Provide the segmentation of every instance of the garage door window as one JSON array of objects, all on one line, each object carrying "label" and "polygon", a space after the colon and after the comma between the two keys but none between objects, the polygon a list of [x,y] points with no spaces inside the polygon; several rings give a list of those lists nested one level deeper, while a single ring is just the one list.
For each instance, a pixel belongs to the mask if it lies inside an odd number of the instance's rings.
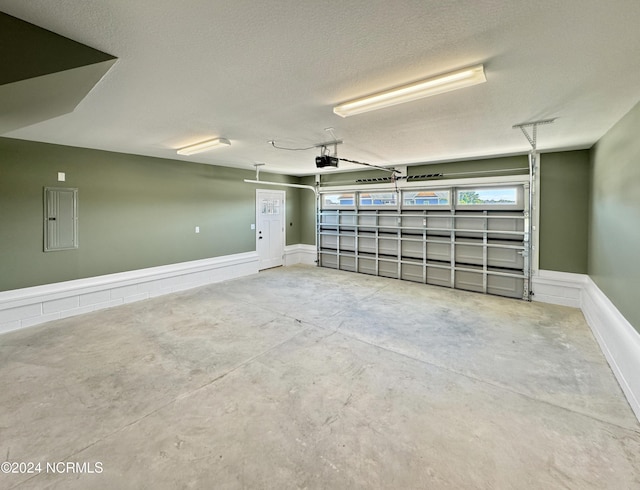
[{"label": "garage door window", "polygon": [[407,191],[403,191],[403,207],[448,207],[450,204],[450,192],[449,188],[444,190],[429,190]]},{"label": "garage door window", "polygon": [[345,192],[347,193],[322,194],[322,209],[353,208],[355,205],[355,192]]},{"label": "garage door window", "polygon": [[480,209],[523,209],[523,193],[521,185],[520,187],[491,187],[469,188],[460,188],[456,190],[456,207],[466,207]]},{"label": "garage door window", "polygon": [[359,192],[359,202],[360,206],[367,207],[393,207],[397,206],[397,193],[393,192]]}]

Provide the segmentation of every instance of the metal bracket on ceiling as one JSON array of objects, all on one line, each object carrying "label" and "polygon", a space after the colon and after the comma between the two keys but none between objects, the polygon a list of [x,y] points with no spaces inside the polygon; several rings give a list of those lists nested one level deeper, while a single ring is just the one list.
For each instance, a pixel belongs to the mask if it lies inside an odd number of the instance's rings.
[{"label": "metal bracket on ceiling", "polygon": [[326,150],[328,146],[333,146],[334,151],[333,152],[333,156],[337,156],[337,145],[342,144],[344,140],[340,140],[334,139],[334,140],[314,145],[314,147],[322,149],[321,150],[321,154],[324,155]]},{"label": "metal bracket on ceiling", "polygon": [[328,132],[333,139],[332,142],[329,142],[325,144],[321,144],[322,146],[322,151],[323,155],[326,149],[325,145],[329,145],[333,144],[334,150],[333,156],[337,158],[337,145],[343,143],[343,141],[338,139],[335,134],[334,129],[333,127],[328,127],[323,130],[326,132]]},{"label": "metal bracket on ceiling", "polygon": [[266,165],[265,163],[257,162],[258,163],[254,163],[253,167],[254,166],[256,170],[256,180],[259,181],[259,179],[260,167]]},{"label": "metal bracket on ceiling", "polygon": [[[537,148],[537,128],[539,125],[550,124],[554,122],[557,118],[551,118],[553,119],[548,119],[519,124],[512,126],[513,129],[520,129],[529,142],[532,148],[532,152],[535,152]],[[530,126],[532,129],[532,133],[530,134],[526,131]]]}]

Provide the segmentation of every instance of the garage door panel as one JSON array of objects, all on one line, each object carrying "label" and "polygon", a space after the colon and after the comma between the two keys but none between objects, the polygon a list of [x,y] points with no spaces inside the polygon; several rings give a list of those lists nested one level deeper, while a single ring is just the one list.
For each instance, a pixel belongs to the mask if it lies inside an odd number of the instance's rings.
[{"label": "garage door panel", "polygon": [[358,216],[359,230],[362,231],[375,232],[377,223],[377,215],[370,213],[363,213]]},{"label": "garage door panel", "polygon": [[397,256],[398,248],[398,244],[397,239],[384,238],[380,238],[378,241],[379,250],[378,251],[379,254],[390,255]]},{"label": "garage door panel", "polygon": [[322,217],[322,223],[326,225],[337,225],[339,221],[339,215],[337,211],[333,212],[325,212]]},{"label": "garage door panel", "polygon": [[356,270],[356,261],[355,256],[345,256],[343,254],[340,258],[340,269],[343,270],[355,272]]},{"label": "garage door panel", "polygon": [[358,263],[358,272],[367,274],[376,275],[376,260],[372,259],[359,258]]},{"label": "garage door panel", "polygon": [[524,220],[521,218],[494,218],[488,217],[488,230],[499,231],[520,231],[520,232],[524,230]]},{"label": "garage door panel", "polygon": [[455,259],[456,263],[461,263],[479,265],[483,265],[483,250],[481,241],[465,244],[457,243],[455,249]]},{"label": "garage door panel", "polygon": [[419,258],[422,259],[423,255],[423,242],[404,240],[403,239],[401,248],[402,256],[405,257]]},{"label": "garage door panel", "polygon": [[337,236],[335,235],[321,235],[320,238],[321,247],[324,248],[329,249],[333,249],[333,250],[337,249]]},{"label": "garage door panel", "polygon": [[[472,216],[468,217],[464,217],[464,215],[456,215],[456,230],[477,230],[481,231],[484,230],[484,219],[480,219]],[[481,215],[473,215],[476,216],[483,216]]]},{"label": "garage door panel", "polygon": [[424,267],[420,265],[408,264],[403,263],[401,266],[401,279],[416,282],[423,282],[423,271]]},{"label": "garage door panel", "polygon": [[340,250],[343,251],[355,251],[355,235],[348,235],[344,234],[340,236]]},{"label": "garage door panel", "polygon": [[[488,260],[488,266],[521,270],[524,268],[524,258],[520,250],[513,249],[509,248],[489,247],[487,252]],[[502,242],[503,245],[506,242]]]},{"label": "garage door panel", "polygon": [[384,215],[380,214],[378,222],[380,232],[385,232],[396,233],[399,226],[399,220],[398,216],[394,216]]},{"label": "garage door panel", "polygon": [[340,222],[341,226],[354,226],[358,224],[358,220],[357,215],[353,214],[345,214],[340,216]]},{"label": "garage door panel", "polygon": [[451,273],[449,269],[434,267],[427,266],[427,276],[426,280],[427,284],[447,287],[451,287]]},{"label": "garage door panel", "polygon": [[489,274],[487,284],[487,292],[491,294],[516,298],[522,298],[524,291],[524,284],[522,279],[502,276],[490,275]]},{"label": "garage door panel", "polygon": [[366,237],[360,236],[358,240],[358,251],[363,253],[376,254],[376,238],[372,237]]},{"label": "garage door panel", "polygon": [[443,230],[447,231],[452,229],[452,219],[450,215],[444,216],[433,216],[429,215],[426,219],[426,227],[431,230],[435,229],[438,230]]},{"label": "garage door panel", "polygon": [[337,269],[337,257],[338,256],[320,252],[320,260],[321,266],[331,268]]},{"label": "garage door panel", "polygon": [[450,262],[451,258],[451,247],[450,242],[440,243],[428,242],[426,247],[427,249],[427,260],[435,260],[447,262]]},{"label": "garage door panel", "polygon": [[[489,219],[488,228],[489,232],[488,237],[491,239],[522,240],[524,228],[524,220],[514,218],[512,219]],[[509,234],[499,233],[502,231],[506,231],[510,232]]]},{"label": "garage door panel", "polygon": [[378,267],[378,275],[385,277],[394,278],[398,278],[398,266],[397,262],[388,261],[384,260],[380,260]]},{"label": "garage door panel", "polygon": [[456,271],[455,284],[454,288],[460,289],[479,292],[483,292],[483,278],[481,273],[479,271],[478,273],[465,271]]},{"label": "garage door panel", "polygon": [[405,228],[417,228],[421,229],[424,228],[426,219],[423,215],[418,215],[416,216],[411,215],[407,216],[402,216],[402,226]]}]

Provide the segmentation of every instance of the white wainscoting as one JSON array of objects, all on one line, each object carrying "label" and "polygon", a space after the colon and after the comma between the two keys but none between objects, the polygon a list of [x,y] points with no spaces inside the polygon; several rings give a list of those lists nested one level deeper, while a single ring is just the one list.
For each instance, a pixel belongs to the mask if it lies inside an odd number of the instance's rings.
[{"label": "white wainscoting", "polygon": [[640,421],[640,335],[599,288],[588,275],[548,271],[539,271],[533,278],[533,300],[543,302],[576,307],[581,309],[590,327],[638,420]]},{"label": "white wainscoting", "polygon": [[0,333],[6,332],[50,321],[192,288],[257,273],[258,269],[258,256],[256,252],[243,253],[118,273],[8,291],[0,292]]},{"label": "white wainscoting", "polygon": [[640,421],[640,335],[598,287],[591,278],[587,278],[582,294],[582,302],[581,307],[586,319],[592,330],[619,383],[639,421]]},{"label": "white wainscoting", "polygon": [[297,244],[295,245],[285,246],[284,257],[284,265],[287,266],[298,264],[316,265],[317,255],[317,250],[315,245]]}]

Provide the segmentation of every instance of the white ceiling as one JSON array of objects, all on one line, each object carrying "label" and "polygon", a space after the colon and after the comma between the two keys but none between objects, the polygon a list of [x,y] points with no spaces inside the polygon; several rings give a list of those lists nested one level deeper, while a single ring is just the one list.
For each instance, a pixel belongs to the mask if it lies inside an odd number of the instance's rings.
[{"label": "white ceiling", "polygon": [[[529,143],[513,124],[556,117],[556,123],[538,129],[538,142],[540,150],[588,148],[640,100],[639,44],[640,0],[449,0],[192,0],[184,3],[173,0],[0,0],[2,11],[120,58],[116,64],[72,113],[3,135],[9,137],[211,164],[251,168],[255,162],[267,162],[264,170],[295,175],[314,174],[316,150],[289,152],[271,148],[269,139],[282,146],[305,147],[332,139],[324,128],[333,127],[336,137],[344,140],[338,156],[380,165],[423,163],[528,152]],[[478,63],[484,64],[488,83],[344,119],[332,113],[334,104],[383,89]],[[232,146],[187,157],[176,155],[177,148],[212,137],[229,138]]]}]

